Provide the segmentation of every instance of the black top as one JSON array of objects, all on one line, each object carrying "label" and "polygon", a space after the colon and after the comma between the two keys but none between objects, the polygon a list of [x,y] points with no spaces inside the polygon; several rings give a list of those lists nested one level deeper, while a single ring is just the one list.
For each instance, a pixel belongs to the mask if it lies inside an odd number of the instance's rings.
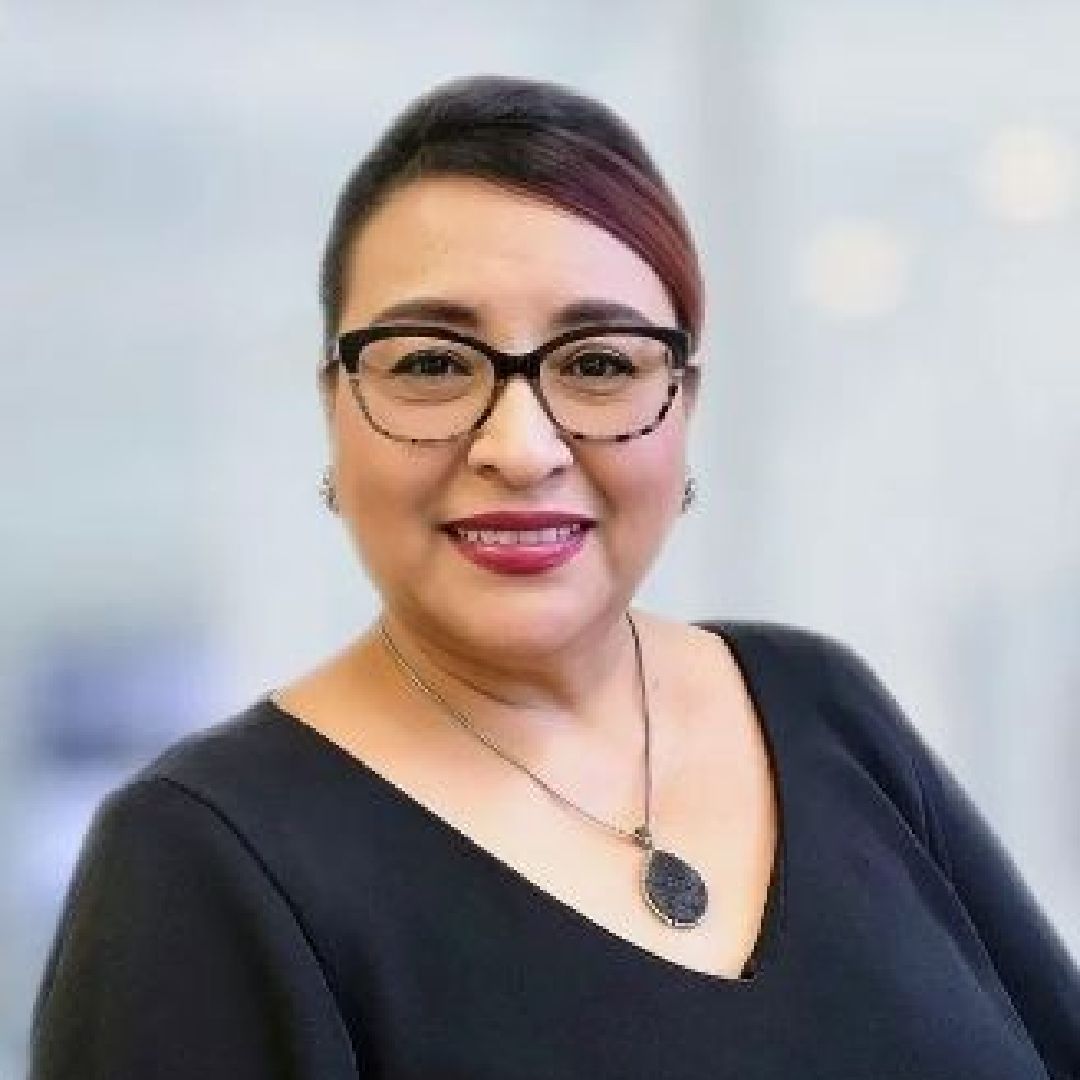
[{"label": "black top", "polygon": [[781,841],[754,967],[737,980],[696,972],[622,939],[553,897],[368,767],[264,698],[231,719],[182,740],[103,801],[86,836],[39,992],[31,1044],[31,1080],[345,1080],[349,1078],[508,1080],[725,1080],[1024,1080],[1080,1078],[1080,973],[984,819],[861,659],[837,641],[779,623],[705,623],[731,646],[763,727],[781,798]]}]

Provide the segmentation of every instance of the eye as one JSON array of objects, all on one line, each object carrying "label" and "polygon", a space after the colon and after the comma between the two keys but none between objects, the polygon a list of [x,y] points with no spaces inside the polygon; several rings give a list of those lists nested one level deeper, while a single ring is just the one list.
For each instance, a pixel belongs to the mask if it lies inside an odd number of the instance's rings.
[{"label": "eye", "polygon": [[391,374],[436,377],[455,374],[460,375],[471,375],[471,367],[462,357],[450,350],[440,348],[414,351],[402,357],[395,362],[391,370]]},{"label": "eye", "polygon": [[619,375],[633,375],[636,369],[632,359],[622,351],[606,348],[602,349],[594,346],[580,351],[568,358],[561,368],[561,374],[591,378],[601,378]]}]

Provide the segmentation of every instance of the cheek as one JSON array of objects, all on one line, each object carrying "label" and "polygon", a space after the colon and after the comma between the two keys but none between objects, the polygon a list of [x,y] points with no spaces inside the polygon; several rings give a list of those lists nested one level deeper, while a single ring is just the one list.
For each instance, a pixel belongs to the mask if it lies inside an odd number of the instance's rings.
[{"label": "cheek", "polygon": [[661,428],[650,435],[615,448],[607,468],[596,471],[609,502],[609,508],[617,525],[625,527],[626,533],[639,539],[643,547],[653,548],[666,533],[680,506],[685,475],[685,453],[683,433],[675,424],[668,429]]},{"label": "cheek", "polygon": [[448,455],[388,440],[370,428],[362,418],[351,418],[347,414],[333,423],[333,455],[340,515],[357,551],[373,578],[393,577],[399,567],[409,574],[408,567],[426,558],[437,539],[434,529],[438,508],[438,498],[453,467]]}]

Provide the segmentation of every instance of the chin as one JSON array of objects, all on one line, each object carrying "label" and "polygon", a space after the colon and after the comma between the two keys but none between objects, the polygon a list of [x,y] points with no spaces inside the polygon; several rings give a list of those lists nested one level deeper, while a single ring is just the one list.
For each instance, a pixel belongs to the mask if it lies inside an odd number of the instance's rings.
[{"label": "chin", "polygon": [[436,610],[429,604],[424,605],[424,622],[441,624],[443,630],[461,643],[495,656],[541,655],[561,649],[590,633],[593,627],[604,620],[611,602],[598,595],[583,595],[581,590],[568,589],[504,595],[497,600],[475,597],[452,603],[449,594],[440,598],[444,601]]}]

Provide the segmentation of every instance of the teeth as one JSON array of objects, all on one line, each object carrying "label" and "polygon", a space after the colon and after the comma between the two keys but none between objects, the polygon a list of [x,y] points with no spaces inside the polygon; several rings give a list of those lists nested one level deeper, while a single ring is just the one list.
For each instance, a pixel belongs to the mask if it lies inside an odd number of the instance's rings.
[{"label": "teeth", "polygon": [[533,530],[496,530],[484,529],[480,530],[460,529],[455,530],[458,536],[468,542],[499,545],[532,544],[551,544],[568,540],[582,529],[582,525],[576,524]]}]

